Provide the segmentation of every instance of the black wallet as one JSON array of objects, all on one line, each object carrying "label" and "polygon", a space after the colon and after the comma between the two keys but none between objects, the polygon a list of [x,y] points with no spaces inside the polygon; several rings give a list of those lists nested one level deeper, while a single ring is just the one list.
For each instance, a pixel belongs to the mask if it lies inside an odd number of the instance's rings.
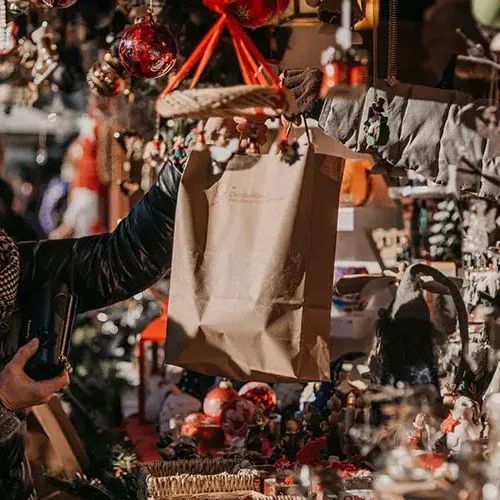
[{"label": "black wallet", "polygon": [[59,283],[48,282],[39,289],[30,308],[30,315],[24,319],[21,341],[24,344],[35,338],[39,338],[39,347],[37,352],[28,362],[25,367],[26,374],[35,381],[44,380],[56,377],[65,369],[70,369],[68,359],[71,335],[77,310],[77,296],[71,293],[67,285]]}]

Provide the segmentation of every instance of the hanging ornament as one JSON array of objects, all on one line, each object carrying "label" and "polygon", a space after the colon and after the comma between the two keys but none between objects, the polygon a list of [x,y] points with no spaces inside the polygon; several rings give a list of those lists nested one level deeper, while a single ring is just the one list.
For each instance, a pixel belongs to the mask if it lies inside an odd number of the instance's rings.
[{"label": "hanging ornament", "polygon": [[10,14],[16,17],[18,16],[27,14],[30,10],[31,4],[30,0],[10,0],[7,5],[9,10]]},{"label": "hanging ornament", "polygon": [[44,4],[50,7],[59,9],[63,9],[68,8],[75,4],[78,0],[42,0]]},{"label": "hanging ornament", "polygon": [[35,158],[36,163],[40,166],[44,166],[48,161],[47,142],[47,134],[45,130],[40,132],[39,137],[38,145]]},{"label": "hanging ornament", "polygon": [[48,30],[48,23],[44,22],[41,27],[36,30],[32,33],[32,39],[37,48],[37,56],[36,61],[32,70],[33,83],[38,86],[45,80],[48,78],[58,65],[59,55],[57,50],[57,46],[54,42],[53,35]]},{"label": "hanging ornament", "polygon": [[234,389],[229,381],[222,381],[219,386],[211,390],[207,395],[204,401],[203,407],[204,413],[217,421],[220,421],[222,409],[224,404],[238,397],[238,393]]},{"label": "hanging ornament", "polygon": [[126,83],[124,79],[120,77],[118,73],[111,67],[111,65],[104,61],[100,61],[95,63],[90,69],[87,75],[87,82],[91,92],[95,95],[105,97],[113,97],[124,91],[126,87]]},{"label": "hanging ornament", "polygon": [[24,67],[27,71],[32,71],[37,59],[37,48],[35,44],[31,40],[27,38],[21,38],[19,41],[18,54],[20,58],[20,65]]},{"label": "hanging ornament", "polygon": [[252,402],[257,408],[261,408],[266,415],[270,415],[275,409],[277,402],[277,395],[267,383],[251,382],[244,385],[239,392],[239,396]]},{"label": "hanging ornament", "polygon": [[11,21],[12,22],[7,23],[7,13],[6,0],[0,0],[0,56],[4,57],[10,55],[17,47],[17,42],[16,37],[18,29],[15,23]]},{"label": "hanging ornament", "polygon": [[143,156],[143,163],[141,171],[141,189],[145,191],[149,190],[155,177],[165,163],[167,151],[167,145],[160,131],[161,123],[159,115],[157,118],[156,131],[154,138],[145,145]]},{"label": "hanging ornament", "polygon": [[252,420],[255,414],[256,408],[254,404],[249,400],[239,397],[224,404],[221,413],[221,427],[228,435],[241,437],[245,436],[249,428],[249,424]]},{"label": "hanging ornament", "polygon": [[288,6],[290,0],[234,0],[230,1],[224,0],[203,0],[204,5],[210,9],[219,12],[227,12],[236,18],[241,25],[250,28],[256,28],[264,26],[270,23],[281,15]]},{"label": "hanging ornament", "polygon": [[335,91],[348,85],[349,81],[349,67],[346,54],[342,49],[332,46],[323,51],[321,58],[321,63],[323,67],[323,80],[320,92],[320,97],[323,99],[330,95]]},{"label": "hanging ornament", "polygon": [[128,28],[123,34],[119,47],[119,54],[121,62],[127,71],[134,76],[138,78],[159,78],[164,76],[172,70],[176,62],[178,49],[176,40],[167,26],[161,25],[155,22],[149,11],[146,19]]}]

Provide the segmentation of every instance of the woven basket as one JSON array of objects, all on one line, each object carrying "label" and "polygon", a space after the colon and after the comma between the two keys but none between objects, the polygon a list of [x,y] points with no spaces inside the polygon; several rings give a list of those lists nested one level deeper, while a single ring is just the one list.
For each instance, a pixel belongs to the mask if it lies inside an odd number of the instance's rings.
[{"label": "woven basket", "polygon": [[308,500],[304,497],[298,496],[267,496],[251,491],[242,491],[244,492],[217,493],[209,494],[191,495],[187,496],[183,495],[179,496],[170,496],[168,500]]},{"label": "woven basket", "polygon": [[[163,462],[154,462],[145,464],[140,468],[139,475],[138,498],[142,500],[158,500],[191,498],[232,498],[220,496],[223,493],[242,493],[260,490],[260,474],[255,471],[243,471],[237,474],[231,473],[239,462],[235,460],[199,460]],[[240,495],[233,498],[245,498]],[[210,497],[206,494],[216,494]]]},{"label": "woven basket", "polygon": [[286,102],[284,95],[278,88],[256,85],[239,85],[241,86],[214,88],[207,88],[179,91],[175,91],[158,99],[156,106],[157,113],[161,116],[168,119],[179,118],[187,118],[203,120],[212,117],[252,116],[258,114],[273,117],[280,115]]}]

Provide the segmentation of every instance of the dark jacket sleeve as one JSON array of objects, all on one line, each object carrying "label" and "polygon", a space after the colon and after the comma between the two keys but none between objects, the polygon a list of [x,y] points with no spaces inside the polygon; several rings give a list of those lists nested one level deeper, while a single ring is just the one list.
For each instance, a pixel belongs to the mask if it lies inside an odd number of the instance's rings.
[{"label": "dark jacket sleeve", "polygon": [[20,294],[27,297],[40,284],[53,280],[66,283],[79,298],[79,312],[100,308],[128,298],[150,286],[159,279],[170,269],[173,243],[174,221],[178,186],[180,181],[181,172],[168,163],[151,189],[112,233],[79,239],[58,240],[19,244],[21,255],[21,269]]}]

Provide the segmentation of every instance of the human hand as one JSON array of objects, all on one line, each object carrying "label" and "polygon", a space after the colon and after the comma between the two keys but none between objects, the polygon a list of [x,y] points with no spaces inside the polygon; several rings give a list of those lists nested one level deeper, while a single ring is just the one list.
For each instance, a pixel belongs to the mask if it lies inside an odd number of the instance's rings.
[{"label": "human hand", "polygon": [[286,70],[282,73],[281,77],[282,85],[292,94],[294,101],[287,112],[286,118],[295,123],[303,115],[308,115],[312,112],[315,105],[318,101],[323,75],[322,70],[312,67],[305,67],[307,68]]},{"label": "human hand", "polygon": [[38,339],[34,339],[19,349],[12,360],[0,373],[0,401],[6,409],[15,411],[24,409],[46,403],[52,398],[55,393],[69,385],[70,380],[66,369],[56,378],[49,380],[37,382],[29,378],[25,373],[24,368],[29,359],[36,353],[39,345]]}]

